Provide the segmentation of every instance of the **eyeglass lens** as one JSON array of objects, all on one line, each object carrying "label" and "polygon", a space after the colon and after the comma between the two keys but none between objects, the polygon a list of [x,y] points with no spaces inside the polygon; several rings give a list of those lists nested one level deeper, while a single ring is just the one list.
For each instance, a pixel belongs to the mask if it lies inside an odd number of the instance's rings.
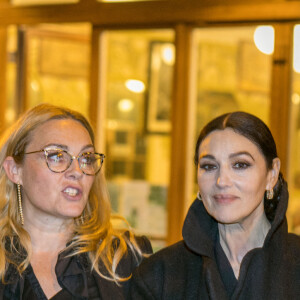
[{"label": "eyeglass lens", "polygon": [[[67,152],[63,150],[58,150],[45,150],[46,158],[48,166],[51,171],[59,173],[64,171],[68,169],[71,164],[73,159],[71,155]],[[78,161],[80,169],[87,175],[95,175],[100,169],[102,165],[104,157],[100,154],[96,153],[91,153],[87,152],[89,153],[84,153],[78,157]]]}]

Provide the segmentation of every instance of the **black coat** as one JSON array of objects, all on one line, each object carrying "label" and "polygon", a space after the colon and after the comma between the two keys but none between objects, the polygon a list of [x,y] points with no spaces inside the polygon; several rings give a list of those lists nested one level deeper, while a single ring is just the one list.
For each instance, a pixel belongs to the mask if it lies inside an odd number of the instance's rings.
[{"label": "black coat", "polygon": [[[89,299],[90,294],[97,294],[96,300],[120,300],[125,299],[125,295],[127,295],[129,287],[129,280],[118,284],[118,285],[113,281],[107,280],[101,277],[94,271],[91,272],[91,265],[87,256],[87,254],[81,254],[74,256],[66,257],[69,252],[64,252],[59,255],[55,270],[59,284],[72,295],[72,299]],[[32,275],[32,269],[30,265],[26,269],[21,277],[16,269],[13,265],[9,265],[8,271],[6,273],[5,277],[7,284],[0,283],[0,300],[40,300],[43,296],[36,296],[35,292],[31,293],[32,287],[30,287],[30,294],[25,282],[25,277],[28,278]],[[122,277],[129,277],[137,265],[137,260],[129,247],[128,253],[121,260],[117,268],[117,274]],[[142,251],[149,254],[152,253],[152,248],[148,239],[144,237],[137,237],[136,239]],[[104,265],[100,263],[99,267],[106,276],[105,271]],[[26,290],[26,296],[24,296],[24,290]]]},{"label": "black coat", "polygon": [[276,210],[276,214],[262,248],[253,249],[246,254],[242,262],[238,281],[231,298],[226,290],[216,262],[215,251],[216,238],[218,234],[217,222],[209,216],[200,200],[195,200],[188,212],[183,229],[183,240],[154,254],[149,258],[144,260],[134,273],[131,283],[130,299],[164,299],[177,300],[182,299],[186,300],[207,299],[223,300],[227,299],[264,300],[268,299],[277,300],[300,299],[300,237],[293,234],[288,234],[285,214],[287,209],[288,195],[286,186],[284,186],[279,204]]}]

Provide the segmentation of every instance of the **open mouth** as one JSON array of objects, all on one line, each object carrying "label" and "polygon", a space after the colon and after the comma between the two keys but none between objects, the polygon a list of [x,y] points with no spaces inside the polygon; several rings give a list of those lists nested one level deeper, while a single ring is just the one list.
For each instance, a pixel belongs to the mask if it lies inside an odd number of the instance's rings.
[{"label": "open mouth", "polygon": [[79,194],[80,192],[78,189],[69,187],[67,188],[63,191],[63,192],[71,196],[75,196]]}]

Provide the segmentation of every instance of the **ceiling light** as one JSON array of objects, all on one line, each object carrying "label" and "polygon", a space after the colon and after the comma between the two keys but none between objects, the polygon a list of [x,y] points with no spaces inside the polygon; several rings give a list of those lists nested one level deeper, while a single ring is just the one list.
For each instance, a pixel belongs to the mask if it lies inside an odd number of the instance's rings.
[{"label": "ceiling light", "polygon": [[124,112],[127,112],[132,110],[134,106],[133,101],[129,99],[121,99],[118,104],[119,111],[120,110]]},{"label": "ceiling light", "polygon": [[139,80],[135,80],[131,79],[125,82],[126,87],[131,91],[135,93],[140,93],[144,92],[145,88],[145,86],[143,82]]},{"label": "ceiling light", "polygon": [[259,26],[255,29],[254,36],[254,42],[256,46],[262,53],[267,54],[272,54],[274,50],[274,28],[271,26]]}]

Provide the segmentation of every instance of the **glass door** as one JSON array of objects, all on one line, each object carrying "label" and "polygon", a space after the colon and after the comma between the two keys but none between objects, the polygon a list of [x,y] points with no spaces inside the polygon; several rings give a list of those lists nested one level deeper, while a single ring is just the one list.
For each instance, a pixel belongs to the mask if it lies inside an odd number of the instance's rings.
[{"label": "glass door", "polygon": [[[205,124],[214,118],[225,113],[239,110],[248,112],[257,116],[263,120],[266,124],[269,124],[270,104],[270,88],[272,61],[272,55],[274,48],[274,29],[270,26],[242,26],[244,27],[221,28],[210,28],[196,29],[195,34],[196,76],[195,86],[196,108],[195,112],[196,124],[195,144],[200,131]],[[197,192],[196,175],[195,170],[195,181],[194,198]]]},{"label": "glass door", "polygon": [[138,234],[145,234],[152,240],[154,247],[164,246],[167,232],[167,214],[166,207],[169,179],[170,166],[171,128],[171,96],[173,77],[173,68],[175,57],[175,51],[173,41],[174,35],[172,30],[123,30],[121,31],[106,31],[103,36],[105,48],[103,60],[105,66],[99,71],[105,79],[105,83],[103,91],[105,105],[99,107],[106,107],[105,112],[104,130],[105,134],[106,174],[113,210],[126,218]]}]

